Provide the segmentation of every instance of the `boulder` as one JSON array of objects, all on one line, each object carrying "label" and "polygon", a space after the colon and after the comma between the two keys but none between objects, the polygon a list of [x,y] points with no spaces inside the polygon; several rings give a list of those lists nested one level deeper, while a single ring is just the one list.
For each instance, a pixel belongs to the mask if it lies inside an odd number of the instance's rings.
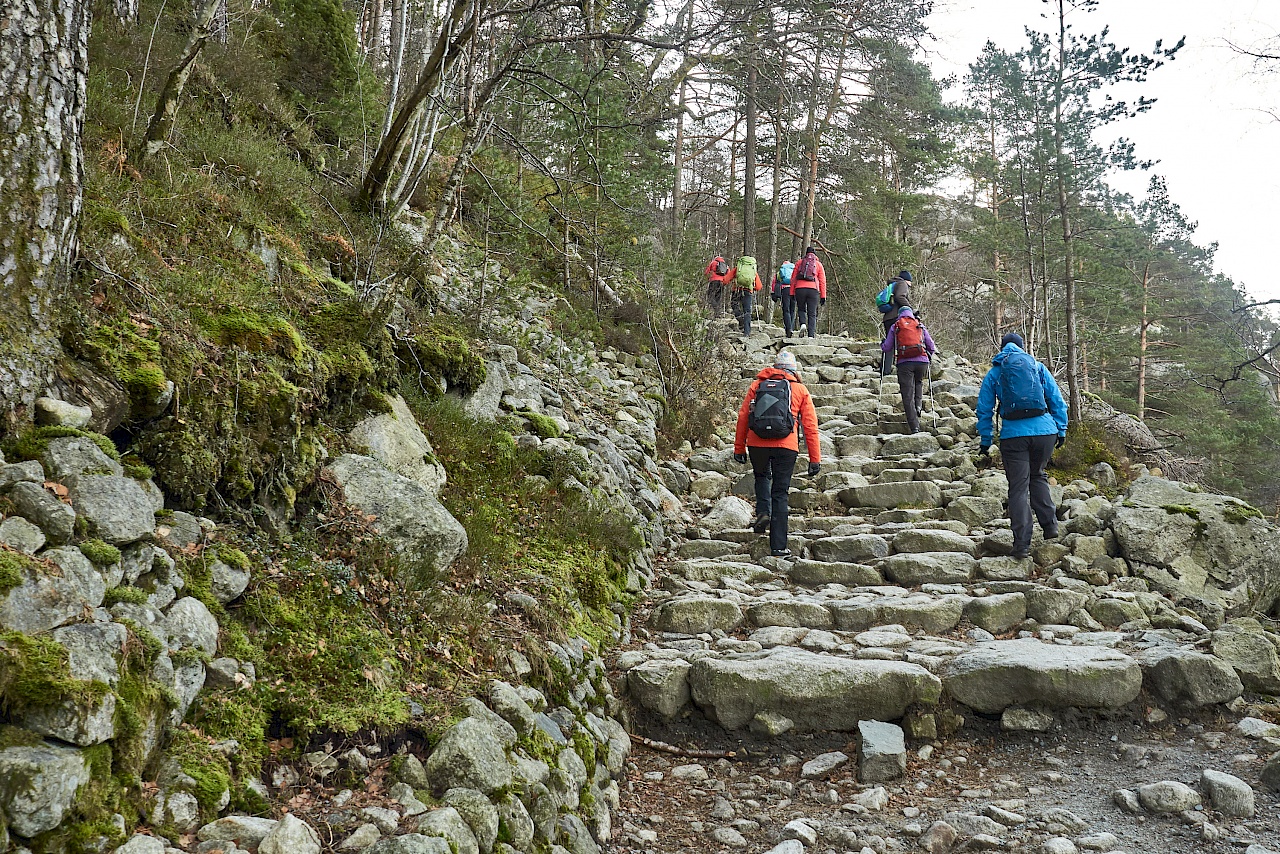
[{"label": "boulder", "polygon": [[529,736],[536,727],[536,714],[526,701],[514,687],[507,683],[499,680],[494,680],[489,685],[490,704],[494,712],[515,728],[518,736]]},{"label": "boulder", "polygon": [[627,675],[628,692],[641,706],[667,719],[673,719],[689,704],[690,691],[687,679],[690,668],[689,662],[679,659],[652,659],[632,668]]},{"label": "boulder", "polygon": [[364,513],[377,517],[373,524],[376,531],[390,542],[394,550],[412,564],[425,564],[438,571],[446,568],[467,549],[466,530],[429,491],[417,482],[396,474],[372,458],[347,454],[332,462],[329,467],[342,490],[346,501]]},{"label": "boulder", "polygon": [[814,560],[823,562],[858,563],[885,557],[889,552],[889,545],[884,538],[870,534],[824,537],[813,542],[810,547]]},{"label": "boulder", "polygon": [[903,531],[894,536],[892,544],[896,553],[940,553],[953,552],[973,557],[977,555],[975,543],[969,537],[948,530],[916,528]]},{"label": "boulder", "polygon": [[115,850],[112,854],[166,854],[166,844],[156,837],[142,834],[134,834],[126,843]]},{"label": "boulder", "polygon": [[[500,821],[498,808],[481,792],[471,789],[451,789],[445,793],[442,802],[457,812],[465,822],[479,847],[480,852],[487,854],[492,851],[498,835]],[[430,833],[419,826],[420,832]],[[456,848],[461,853],[462,844]]]},{"label": "boulder", "polygon": [[884,440],[879,450],[879,457],[888,458],[903,456],[927,456],[939,450],[939,445],[936,437],[927,433],[918,433],[888,437]]},{"label": "boulder", "polygon": [[204,604],[194,597],[186,597],[174,603],[169,609],[165,619],[165,631],[170,648],[175,650],[185,647],[192,647],[210,655],[216,652],[219,628],[217,621]]},{"label": "boulder", "polygon": [[510,377],[504,362],[496,359],[485,360],[486,373],[484,381],[464,399],[463,408],[468,415],[478,420],[493,421],[498,417],[503,394],[512,388]]},{"label": "boulder", "polygon": [[1122,502],[1116,503],[1111,525],[1122,554],[1153,586],[1175,600],[1185,597],[1218,605],[1234,616],[1251,608],[1267,613],[1280,597],[1280,532],[1266,521],[1257,510],[1233,498],[1185,489],[1181,484],[1146,475],[1131,483]]},{"label": "boulder", "polygon": [[1013,592],[973,598],[965,607],[963,615],[976,626],[994,634],[1001,634],[1019,625],[1026,617],[1026,602],[1023,592]]},{"label": "boulder", "polygon": [[58,399],[50,397],[39,397],[34,402],[34,420],[39,425],[65,426],[75,429],[84,429],[89,425],[93,417],[93,410],[87,406],[80,406]]},{"label": "boulder", "polygon": [[9,829],[20,836],[30,838],[57,827],[74,804],[77,790],[89,780],[90,770],[81,751],[74,748],[42,744],[34,746],[15,746],[0,750],[0,813],[7,817]]},{"label": "boulder", "polygon": [[436,459],[433,447],[405,402],[398,394],[387,398],[391,411],[366,418],[355,425],[349,435],[354,445],[368,452],[367,456],[379,462],[392,472],[416,483],[429,493],[432,498],[437,498],[446,481],[446,470]]},{"label": "boulder", "polygon": [[56,573],[38,569],[27,573],[20,584],[0,597],[0,627],[36,634],[73,621],[86,610],[101,606],[105,592],[105,583],[101,574],[77,548],[62,547],[44,551],[40,556],[56,565]]},{"label": "boulder", "polygon": [[1138,787],[1137,794],[1140,805],[1149,812],[1158,814],[1177,813],[1193,809],[1201,804],[1200,795],[1189,786],[1180,782],[1167,780],[1148,784]]},{"label": "boulder", "polygon": [[263,839],[258,848],[258,854],[319,854],[321,847],[319,838],[315,830],[292,814],[286,813]]},{"label": "boulder", "polygon": [[1138,653],[1137,659],[1143,671],[1145,683],[1152,692],[1165,701],[1180,706],[1196,708],[1229,702],[1243,693],[1243,685],[1231,665],[1214,656],[1181,647],[1157,647]]},{"label": "boulder", "polygon": [[887,578],[905,587],[913,587],[928,583],[950,584],[957,583],[967,583],[972,579],[978,561],[964,552],[945,552],[896,554],[885,559],[880,566]]},{"label": "boulder", "polygon": [[985,526],[993,520],[1001,518],[1004,512],[1004,504],[1000,498],[967,495],[955,498],[947,505],[945,515],[947,519],[960,521],[972,528],[980,528]]},{"label": "boulder", "polygon": [[238,846],[249,849],[257,847],[276,825],[276,820],[266,818],[238,815],[223,817],[201,827],[197,832],[197,838],[203,842],[234,842]]},{"label": "boulder", "polygon": [[864,784],[890,781],[902,777],[906,769],[906,749],[904,731],[895,724],[879,721],[860,721],[858,725],[859,737],[859,781]]},{"label": "boulder", "polygon": [[454,854],[447,840],[439,836],[428,836],[417,833],[412,833],[382,839],[365,849],[365,854]]},{"label": "boulder", "polygon": [[111,690],[72,698],[65,698],[52,704],[29,707],[22,711],[21,720],[24,727],[40,735],[57,739],[61,741],[85,747],[100,744],[113,738],[115,734],[116,695]]},{"label": "boulder", "polygon": [[833,616],[823,602],[796,597],[788,600],[775,600],[762,602],[750,607],[748,614],[751,622],[757,626],[803,627],[823,629],[833,627]]},{"label": "boulder", "polygon": [[13,485],[7,494],[16,513],[39,527],[49,542],[55,544],[67,543],[73,536],[77,512],[70,506],[62,502],[40,484],[24,480]]},{"label": "boulder", "polygon": [[123,475],[123,467],[103,451],[96,442],[87,437],[62,437],[51,439],[40,456],[48,478],[52,480],[62,480],[71,476],[86,474],[94,474]]},{"label": "boulder", "polygon": [[29,555],[33,555],[45,545],[47,538],[38,526],[19,516],[9,516],[0,523],[0,542],[16,551]]},{"label": "boulder", "polygon": [[718,629],[727,631],[735,628],[743,622],[743,613],[738,605],[730,601],[709,596],[690,596],[671,600],[661,605],[654,613],[653,624],[658,630],[685,634],[698,634]]},{"label": "boulder", "polygon": [[533,842],[534,836],[534,825],[527,809],[521,800],[509,792],[495,802],[499,818],[499,834],[517,851],[528,851]]},{"label": "boulder", "polygon": [[924,668],[903,662],[836,658],[790,647],[779,647],[766,652],[744,655],[730,659],[702,658],[692,663],[689,680],[693,702],[728,729],[738,729],[750,723],[762,711],[778,712],[793,720],[798,731],[852,730],[860,720],[893,720],[901,717],[910,704],[936,702],[942,683]]},{"label": "boulder", "polygon": [[151,499],[135,479],[114,475],[91,475],[87,474],[67,478],[66,483],[75,511],[86,521],[88,533],[114,545],[123,545],[140,540],[151,535],[155,528],[155,511]]},{"label": "boulder", "polygon": [[945,663],[940,671],[946,691],[958,701],[980,712],[997,713],[1014,704],[1052,708],[1119,708],[1136,698],[1142,686],[1142,674],[1138,663],[1127,655],[1105,648],[1048,644],[1030,639],[984,642]]},{"label": "boulder", "polygon": [[1212,634],[1212,648],[1213,655],[1227,662],[1235,669],[1246,689],[1272,695],[1280,694],[1280,638],[1265,631],[1259,622],[1251,618],[1239,618],[1226,624]]},{"label": "boulder", "polygon": [[507,762],[501,738],[487,721],[474,717],[468,717],[446,730],[425,764],[426,775],[433,789],[441,792],[456,788],[470,788],[489,794],[510,785],[513,778],[511,766]]},{"label": "boulder", "polygon": [[451,806],[429,811],[420,817],[417,827],[418,834],[443,838],[448,842],[450,850],[458,854],[479,854],[479,844],[475,835],[458,810]]},{"label": "boulder", "polygon": [[1071,613],[1084,606],[1088,599],[1086,594],[1072,590],[1041,587],[1036,586],[1023,592],[1028,617],[1042,624],[1053,625],[1065,624]]},{"label": "boulder", "polygon": [[1256,809],[1254,791],[1246,782],[1232,775],[1209,769],[1204,769],[1201,776],[1201,785],[1213,808],[1224,815],[1232,817],[1249,818],[1254,816]]},{"label": "boulder", "polygon": [[702,525],[712,532],[734,529],[744,529],[749,527],[754,519],[754,510],[751,504],[739,497],[731,495],[717,500],[709,512],[702,518]]},{"label": "boulder", "polygon": [[884,508],[896,508],[906,505],[917,507],[937,507],[942,505],[942,493],[938,484],[931,481],[911,481],[905,482],[872,484],[840,492],[840,500],[853,507]]},{"label": "boulder", "polygon": [[250,580],[250,570],[234,566],[215,557],[210,563],[211,585],[211,591],[215,599],[222,604],[229,603],[241,595],[247,587]]},{"label": "boulder", "polygon": [[872,567],[857,563],[847,562],[826,562],[818,560],[801,559],[793,562],[787,572],[788,578],[793,584],[811,587],[819,587],[826,584],[836,583],[851,587],[868,586],[877,586],[883,584],[883,580],[879,573]]}]

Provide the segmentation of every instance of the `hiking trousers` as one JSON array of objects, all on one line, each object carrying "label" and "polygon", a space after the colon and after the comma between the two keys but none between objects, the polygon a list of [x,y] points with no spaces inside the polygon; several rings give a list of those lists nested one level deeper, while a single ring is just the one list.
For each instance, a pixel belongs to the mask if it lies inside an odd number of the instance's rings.
[{"label": "hiking trousers", "polygon": [[1056,434],[1002,438],[999,444],[1008,486],[1009,517],[1014,538],[1014,553],[1023,553],[1029,550],[1033,531],[1033,512],[1046,537],[1056,536],[1057,528],[1056,510],[1051,497],[1046,469],[1055,446]]},{"label": "hiking trousers", "polygon": [[713,318],[719,317],[723,309],[723,298],[724,282],[716,280],[712,280],[707,283],[706,300],[708,308]]},{"label": "hiking trousers", "polygon": [[770,551],[787,548],[789,503],[788,496],[794,469],[798,456],[798,451],[785,448],[748,446],[748,452],[755,478],[756,518],[766,517],[770,518]]},{"label": "hiking trousers", "polygon": [[923,404],[923,383],[928,374],[929,362],[901,361],[897,365],[897,373],[908,431],[912,433],[919,432],[919,419]]},{"label": "hiking trousers", "polygon": [[731,303],[734,316],[741,326],[744,335],[751,335],[751,318],[753,303],[753,294],[751,290],[734,289],[731,298]]},{"label": "hiking trousers", "polygon": [[801,322],[807,324],[807,331],[808,337],[816,337],[817,319],[820,298],[818,288],[797,287],[794,295],[797,327]]},{"label": "hiking trousers", "polygon": [[796,318],[796,304],[788,289],[781,292],[780,299],[783,325],[786,337],[790,337],[797,327]]}]

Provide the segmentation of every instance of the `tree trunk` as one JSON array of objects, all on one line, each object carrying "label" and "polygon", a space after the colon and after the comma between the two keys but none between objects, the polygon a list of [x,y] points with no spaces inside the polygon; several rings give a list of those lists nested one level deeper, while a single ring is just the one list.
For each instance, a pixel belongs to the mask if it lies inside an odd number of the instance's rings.
[{"label": "tree trunk", "polygon": [[134,153],[134,159],[140,164],[144,163],[163,148],[174,124],[183,90],[193,68],[195,61],[211,33],[214,19],[222,0],[203,0],[197,8],[194,26],[178,61],[171,70],[157,99],[156,106],[143,138]]},{"label": "tree trunk", "polygon": [[[379,210],[386,203],[385,194],[396,164],[400,158],[416,116],[426,99],[433,94],[442,78],[461,55],[475,34],[484,5],[483,0],[455,0],[447,20],[443,24],[433,50],[414,88],[398,111],[389,130],[378,147],[355,198],[356,206],[366,210]],[[470,15],[465,15],[475,2]]]},{"label": "tree trunk", "polygon": [[[782,263],[778,255],[778,232],[781,210],[783,135],[784,126],[781,117],[783,113],[783,95],[779,90],[774,118],[775,136],[775,148],[773,164],[773,172],[772,197],[770,207],[769,247],[768,254],[769,271],[770,280]],[[766,303],[766,321],[772,324],[775,304],[770,298]]]},{"label": "tree trunk", "polygon": [[757,160],[756,151],[757,109],[756,98],[757,70],[752,59],[747,72],[746,113],[746,136],[744,148],[743,234],[743,255],[755,257],[756,233],[755,216],[756,210],[756,182]]},{"label": "tree trunk", "polygon": [[1149,316],[1150,264],[1144,264],[1142,279],[1142,292],[1141,317],[1139,331],[1139,351],[1137,369],[1137,382],[1136,403],[1137,417],[1139,421],[1145,421],[1145,408],[1146,386]]},{"label": "tree trunk", "polygon": [[1065,0],[1058,0],[1059,35],[1057,77],[1055,84],[1054,146],[1057,197],[1063,246],[1067,359],[1066,369],[1069,395],[1069,418],[1073,423],[1079,420],[1082,407],[1082,401],[1079,376],[1080,362],[1075,293],[1075,275],[1074,240],[1070,210],[1070,196],[1067,185],[1069,179],[1070,161],[1065,148],[1062,86],[1065,73],[1066,47]]},{"label": "tree trunk", "polygon": [[408,0],[392,0],[392,24],[390,37],[389,76],[386,113],[384,119],[382,134],[384,138],[390,130],[394,118],[396,103],[398,99],[404,62],[405,45],[407,33]]},{"label": "tree trunk", "polygon": [[83,0],[28,0],[5,5],[0,33],[0,124],[6,131],[0,138],[0,416],[13,423],[18,408],[28,405],[45,390],[51,367],[58,354],[58,307],[66,300],[81,208],[84,169],[81,138],[85,110],[90,6]]}]

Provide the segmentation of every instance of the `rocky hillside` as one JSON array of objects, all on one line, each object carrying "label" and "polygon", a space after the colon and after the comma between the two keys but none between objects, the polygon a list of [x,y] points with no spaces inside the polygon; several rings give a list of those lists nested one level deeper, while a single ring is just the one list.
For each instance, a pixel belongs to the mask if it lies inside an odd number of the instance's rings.
[{"label": "rocky hillside", "polygon": [[[547,323],[555,296],[511,290],[487,318],[493,336],[480,381],[434,406],[389,393],[318,447],[318,498],[274,547],[233,514],[218,521],[174,509],[145,466],[87,427],[95,413],[65,401],[44,401],[41,426],[7,443],[0,481],[3,494],[0,804],[13,851],[504,852],[595,854],[604,846],[652,851],[705,846],[874,851],[1078,845],[1110,851],[1101,821],[1016,821],[1032,793],[971,782],[964,810],[935,799],[931,773],[949,779],[957,743],[1049,737],[1080,721],[1124,717],[1153,730],[1193,716],[1257,738],[1252,754],[1191,780],[1147,780],[1158,787],[1116,795],[1121,808],[1194,817],[1199,840],[1277,841],[1274,829],[1252,818],[1274,808],[1280,769],[1270,696],[1280,691],[1280,642],[1266,620],[1280,594],[1280,534],[1245,503],[1162,479],[1156,471],[1102,465],[1056,488],[1062,536],[1035,544],[1033,560],[1013,560],[999,468],[975,466],[975,367],[954,356],[936,365],[924,434],[902,435],[893,382],[880,383],[876,345],[840,337],[791,342],[820,411],[825,469],[793,484],[792,561],[768,557],[765,538],[748,531],[750,476],[730,461],[731,410],[705,445],[658,457],[664,387],[655,361],[559,334]],[[718,357],[745,382],[778,345],[768,328]],[[650,819],[678,818],[699,790],[716,809],[665,842]],[[755,756],[799,780],[723,785]],[[670,753],[723,757],[712,770],[694,763],[663,771]],[[803,745],[829,744],[807,764],[776,764]],[[628,729],[657,738],[658,753],[633,754]],[[486,576],[474,568],[499,554],[512,561]],[[675,784],[657,799],[645,781]]]}]

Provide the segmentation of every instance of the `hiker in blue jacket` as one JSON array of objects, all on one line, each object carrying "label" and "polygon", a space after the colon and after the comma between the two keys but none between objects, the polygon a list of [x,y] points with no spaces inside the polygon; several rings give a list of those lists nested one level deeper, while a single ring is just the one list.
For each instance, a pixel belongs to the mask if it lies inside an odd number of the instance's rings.
[{"label": "hiker in blue jacket", "polygon": [[1064,445],[1068,423],[1068,410],[1057,384],[1048,369],[1024,351],[1024,338],[1011,331],[1002,338],[1002,350],[992,359],[992,367],[983,379],[977,402],[978,427],[981,455],[988,456],[993,435],[993,417],[998,407],[1002,421],[999,436],[1001,454],[1008,483],[1009,516],[1014,537],[1012,557],[1022,560],[1029,555],[1032,537],[1032,513],[1039,523],[1046,540],[1058,536],[1056,513],[1045,470],[1055,449]]}]

